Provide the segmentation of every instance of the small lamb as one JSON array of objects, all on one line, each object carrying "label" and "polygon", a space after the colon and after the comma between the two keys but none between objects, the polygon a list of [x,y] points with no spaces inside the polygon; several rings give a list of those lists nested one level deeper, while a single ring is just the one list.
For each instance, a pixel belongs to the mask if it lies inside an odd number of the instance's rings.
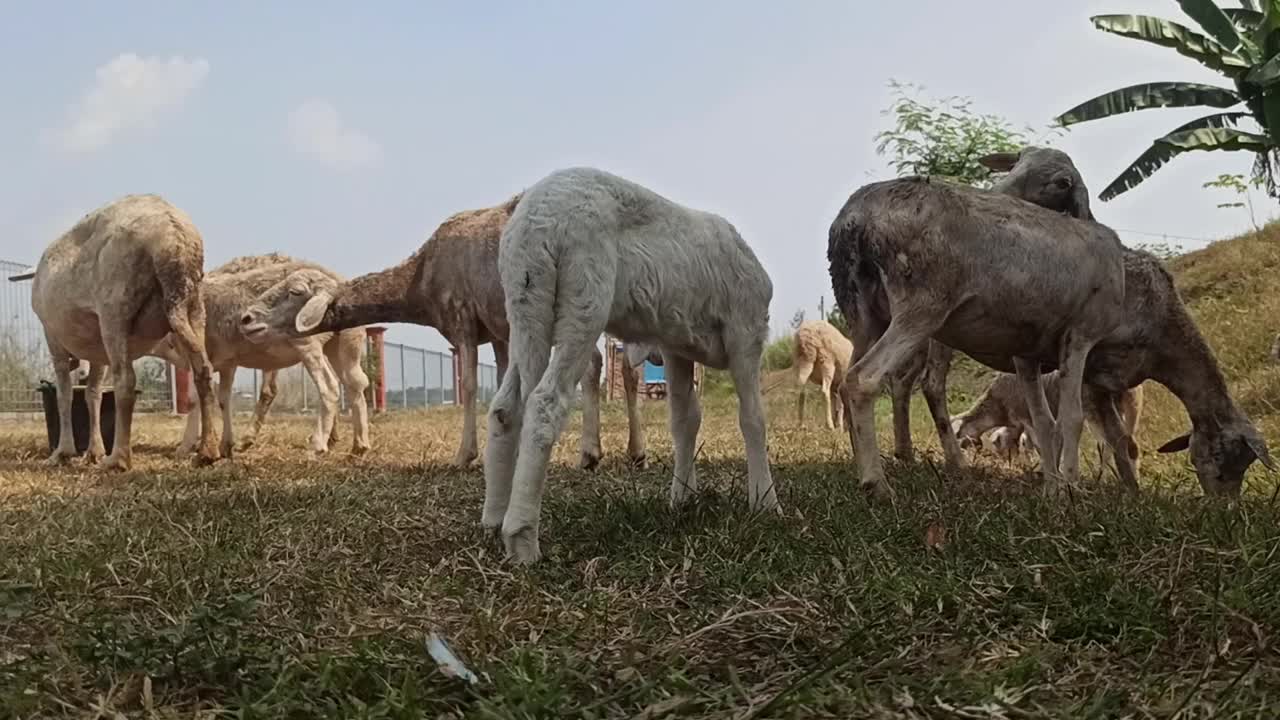
[{"label": "small lamb", "polygon": [[793,343],[792,360],[793,373],[799,389],[797,396],[797,408],[799,424],[804,425],[805,388],[808,383],[820,385],[826,404],[825,420],[828,429],[842,428],[844,424],[843,403],[839,401],[840,390],[843,385],[853,351],[852,343],[832,324],[824,320],[804,321],[795,331]]},{"label": "small lamb", "polygon": [[521,563],[535,562],[541,555],[538,532],[546,470],[552,448],[563,429],[574,388],[587,368],[596,339],[605,331],[627,342],[646,343],[662,348],[675,459],[670,495],[672,505],[682,504],[697,485],[693,461],[702,410],[692,388],[694,362],[730,371],[735,383],[748,466],[748,503],[754,509],[776,510],[778,502],[767,458],[765,420],[759,383],[760,361],[767,336],[772,284],[767,273],[731,224],[720,216],[682,206],[635,183],[594,168],[572,168],[553,172],[526,190],[501,236],[498,261],[510,328],[511,364],[490,407],[485,462],[486,494],[482,526],[501,532],[508,556]]},{"label": "small lamb", "polygon": [[[996,446],[998,452],[1012,454],[1019,446],[1023,434],[1027,432],[1034,448],[1034,436],[1028,433],[1031,428],[1031,418],[1021,386],[1015,374],[1000,373],[970,409],[952,418],[952,426],[962,447],[981,446],[983,434],[994,428],[1000,428]],[[1126,435],[1127,454],[1136,472],[1139,464],[1139,450],[1133,439],[1140,419],[1143,402],[1143,391],[1140,385],[1123,392],[1118,406]],[[1083,395],[1082,402],[1086,421],[1097,438],[1104,438],[1102,411],[1093,395],[1087,392]],[[1044,376],[1042,381],[1051,412],[1057,413],[1060,382],[1060,374],[1055,371]]]}]

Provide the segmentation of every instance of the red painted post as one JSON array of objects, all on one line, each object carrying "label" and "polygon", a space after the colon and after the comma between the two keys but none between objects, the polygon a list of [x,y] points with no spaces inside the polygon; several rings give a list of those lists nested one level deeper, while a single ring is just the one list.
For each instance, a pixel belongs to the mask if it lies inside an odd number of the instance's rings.
[{"label": "red painted post", "polygon": [[187,414],[192,409],[192,404],[190,396],[191,378],[191,370],[178,368],[174,367],[174,374],[175,404],[175,409],[178,414],[183,415]]},{"label": "red painted post", "polygon": [[372,348],[377,360],[376,377],[371,378],[374,388],[373,396],[375,413],[384,413],[386,408],[385,358],[384,349],[384,336],[386,327],[368,326],[366,330],[367,336],[372,344]]}]

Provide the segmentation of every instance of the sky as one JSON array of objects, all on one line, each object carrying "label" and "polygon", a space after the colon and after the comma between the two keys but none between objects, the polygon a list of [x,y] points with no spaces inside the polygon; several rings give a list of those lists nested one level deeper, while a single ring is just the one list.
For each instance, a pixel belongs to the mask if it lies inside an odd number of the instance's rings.
[{"label": "sky", "polygon": [[[627,177],[680,203],[724,215],[739,229],[773,279],[772,328],[783,331],[798,308],[815,318],[820,298],[832,305],[825,251],[828,226],[850,193],[862,184],[893,176],[872,137],[888,126],[889,80],[921,84],[931,96],[967,95],[977,108],[1038,129],[1075,104],[1120,86],[1159,80],[1223,81],[1175,52],[1096,31],[1087,18],[1098,13],[1150,13],[1190,24],[1173,0],[1022,0],[875,2],[719,0],[612,3],[566,0],[552,3],[508,2],[257,3],[234,0],[218,3],[10,3],[0,33],[0,259],[35,263],[45,246],[87,212],[124,194],[156,192],[189,213],[204,237],[206,269],[239,255],[279,252],[320,262],[349,277],[393,265],[412,253],[447,215],[498,204],[557,168],[587,164]],[[1248,212],[1215,207],[1233,197],[1201,186],[1221,173],[1248,173],[1249,154],[1195,153],[1176,160],[1136,189],[1092,209],[1128,243],[1159,241],[1194,248],[1250,228]],[[1204,111],[1149,110],[1077,126],[1051,142],[1072,155],[1095,195],[1156,137]],[[440,350],[449,345],[432,329],[397,324],[387,339]],[[1258,221],[1270,218],[1275,203],[1258,196]]]}]

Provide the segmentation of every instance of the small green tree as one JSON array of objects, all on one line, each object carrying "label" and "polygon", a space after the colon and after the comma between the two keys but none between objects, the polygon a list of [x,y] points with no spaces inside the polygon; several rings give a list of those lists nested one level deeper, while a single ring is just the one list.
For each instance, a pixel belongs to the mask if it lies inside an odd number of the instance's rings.
[{"label": "small green tree", "polygon": [[933,99],[920,97],[924,91],[920,86],[891,80],[889,84],[895,99],[882,114],[893,118],[893,127],[875,135],[877,153],[888,158],[891,166],[900,176],[927,175],[978,187],[989,187],[991,172],[978,161],[985,155],[1002,152],[1016,152],[1029,143],[1030,127],[1019,130],[1006,120],[996,115],[975,112],[972,99],[955,96]]},{"label": "small green tree", "polygon": [[1243,201],[1238,200],[1226,201],[1217,203],[1218,209],[1246,209],[1255,232],[1260,232],[1261,228],[1258,223],[1249,188],[1261,188],[1265,183],[1263,178],[1256,176],[1247,182],[1243,174],[1220,174],[1217,178],[1203,183],[1202,187],[1209,189],[1217,189],[1230,191],[1238,197],[1244,197]]}]

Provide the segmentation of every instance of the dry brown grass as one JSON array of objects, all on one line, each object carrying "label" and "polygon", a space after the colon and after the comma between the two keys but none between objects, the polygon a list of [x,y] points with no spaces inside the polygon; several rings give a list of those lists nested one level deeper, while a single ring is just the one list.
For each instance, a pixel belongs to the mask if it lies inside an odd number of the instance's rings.
[{"label": "dry brown grass", "polygon": [[[1186,428],[1181,410],[1153,391],[1141,439],[1146,485],[1142,498],[1126,498],[1102,475],[1063,504],[1041,501],[1025,468],[986,464],[953,476],[938,471],[938,453],[917,400],[916,436],[926,460],[888,466],[899,493],[894,505],[871,506],[858,494],[846,436],[821,430],[814,411],[805,430],[795,426],[793,388],[784,382],[769,392],[770,452],[785,514],[755,518],[743,509],[744,463],[733,400],[707,397],[699,464],[704,489],[690,506],[674,513],[665,507],[670,444],[661,402],[644,407],[653,468],[635,472],[624,463],[625,417],[616,405],[604,412],[606,462],[594,474],[576,470],[578,414],[556,450],[543,517],[544,562],[529,570],[504,565],[499,544],[477,531],[483,484],[481,469],[449,469],[461,418],[453,408],[376,417],[369,457],[305,458],[306,418],[272,417],[256,448],[231,461],[199,470],[169,456],[182,431],[176,418],[140,418],[134,472],[110,476],[79,465],[48,470],[42,425],[7,425],[0,441],[0,717],[94,716],[627,717],[1272,717],[1280,707],[1280,665],[1272,638],[1280,623],[1280,513],[1271,502],[1275,482],[1255,469],[1246,500],[1234,509],[1201,499],[1184,457],[1156,457],[1148,449]],[[1280,373],[1263,360],[1280,300],[1271,272],[1280,261],[1280,248],[1269,238],[1222,245],[1179,263],[1184,286],[1243,403],[1271,439],[1280,436],[1280,415],[1272,411]],[[425,652],[424,637],[437,630],[484,680],[471,688],[440,673]],[[956,388],[956,410],[976,387]]]}]

